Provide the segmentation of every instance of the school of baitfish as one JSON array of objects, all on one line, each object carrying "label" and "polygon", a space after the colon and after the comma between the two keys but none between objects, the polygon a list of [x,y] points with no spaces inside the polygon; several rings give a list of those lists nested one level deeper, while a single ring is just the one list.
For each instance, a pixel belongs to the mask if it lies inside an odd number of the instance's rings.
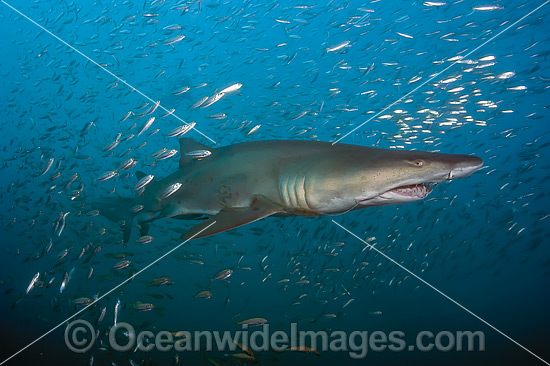
[{"label": "school of baitfish", "polygon": [[[548,40],[536,37],[512,50],[493,49],[462,57],[465,52],[498,31],[512,5],[471,6],[446,2],[415,2],[411,9],[387,7],[384,2],[340,2],[316,3],[167,1],[157,0],[138,4],[128,1],[92,4],[32,2],[21,7],[37,21],[134,87],[130,88],[13,12],[3,11],[0,18],[16,30],[19,37],[8,41],[16,54],[19,81],[4,86],[1,158],[3,173],[0,222],[17,240],[2,246],[3,255],[22,267],[18,273],[2,273],[1,288],[15,312],[23,303],[40,304],[34,320],[52,325],[87,305],[179,243],[177,238],[195,223],[183,221],[161,224],[148,234],[123,244],[120,226],[105,219],[88,205],[95,197],[135,196],[155,179],[160,179],[175,169],[180,153],[195,159],[209,158],[209,150],[178,151],[177,138],[193,135],[196,127],[219,146],[248,140],[291,139],[335,141],[373,115],[377,116],[347,138],[353,143],[390,148],[471,153],[484,157],[487,165],[469,193],[448,195],[442,185],[431,198],[408,207],[376,208],[340,219],[369,243],[398,258],[414,254],[405,265],[418,274],[468,261],[478,244],[496,253],[486,263],[473,260],[483,270],[508,253],[508,248],[490,244],[500,241],[522,241],[528,250],[521,260],[539,266],[545,278],[549,277],[550,257],[538,257],[550,214],[547,208],[531,210],[532,203],[548,200],[548,190],[542,188],[549,179],[549,136],[534,127],[547,114],[548,104],[526,103],[528,112],[518,113],[515,106],[548,90]],[[87,355],[90,364],[110,353],[103,337],[114,323],[133,320],[137,329],[151,329],[172,307],[188,315],[206,305],[214,319],[222,312],[228,326],[296,321],[317,324],[323,329],[336,326],[330,319],[343,319],[361,292],[372,294],[383,288],[419,287],[410,277],[386,264],[380,257],[327,221],[317,222],[302,218],[275,219],[190,243],[173,254],[166,264],[157,264],[81,314],[95,325],[101,340]],[[237,361],[258,362],[263,358],[239,343],[240,353],[204,355],[205,365]],[[456,240],[456,227],[474,227],[480,219],[492,223],[492,230],[476,230],[471,240]],[[385,107],[451,64],[455,66],[389,108]],[[148,356],[135,351],[117,364],[146,365]],[[532,31],[544,21],[536,16],[526,19],[514,32]],[[255,292],[263,289],[265,298],[279,297],[284,309],[263,305]],[[384,316],[382,310],[362,302],[364,318]],[[502,129],[499,119],[515,114],[524,122]],[[182,188],[179,183],[167,187],[160,198],[165,199]],[[319,354],[316,349],[295,346],[291,351]],[[269,352],[262,360],[275,360],[288,356]],[[172,355],[174,363],[185,364],[183,355]],[[138,181],[133,175],[138,169],[146,173]],[[513,145],[520,155],[506,152]],[[136,213],[144,208],[138,204],[131,210]],[[517,62],[513,52],[523,53]],[[173,325],[185,328],[185,321]]]}]

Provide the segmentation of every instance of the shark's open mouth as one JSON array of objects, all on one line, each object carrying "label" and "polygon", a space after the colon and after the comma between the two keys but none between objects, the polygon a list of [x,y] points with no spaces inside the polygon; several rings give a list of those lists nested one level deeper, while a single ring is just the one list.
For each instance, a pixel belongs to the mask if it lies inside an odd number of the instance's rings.
[{"label": "shark's open mouth", "polygon": [[402,186],[397,187],[390,190],[381,195],[381,197],[389,193],[407,197],[416,198],[421,199],[426,197],[432,190],[431,184],[421,183],[423,184],[418,184]]},{"label": "shark's open mouth", "polygon": [[405,185],[396,187],[382,193],[377,196],[361,200],[358,201],[358,204],[365,206],[376,204],[379,205],[408,202],[420,200],[426,197],[430,193],[432,192],[432,186],[438,183],[418,183],[420,184]]}]

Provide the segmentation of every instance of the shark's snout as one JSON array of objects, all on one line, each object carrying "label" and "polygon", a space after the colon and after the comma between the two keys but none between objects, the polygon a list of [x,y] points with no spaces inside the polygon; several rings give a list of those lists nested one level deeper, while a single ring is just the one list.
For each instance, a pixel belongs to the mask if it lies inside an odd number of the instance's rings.
[{"label": "shark's snout", "polygon": [[449,173],[448,180],[466,177],[470,175],[474,172],[481,168],[483,164],[483,159],[475,156],[461,155],[459,161],[454,164],[452,169]]}]

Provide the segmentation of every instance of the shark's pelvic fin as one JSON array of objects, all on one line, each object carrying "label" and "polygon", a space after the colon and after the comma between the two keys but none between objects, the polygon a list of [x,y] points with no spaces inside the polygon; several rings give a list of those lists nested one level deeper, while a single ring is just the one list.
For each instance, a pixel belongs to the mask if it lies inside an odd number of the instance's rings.
[{"label": "shark's pelvic fin", "polygon": [[[284,211],[282,207],[262,196],[255,196],[252,205],[248,207],[228,207],[224,208],[215,215],[188,230],[180,239],[187,240],[199,232],[200,232],[194,239],[211,235],[238,227]],[[212,226],[208,227],[211,223],[215,223]],[[205,227],[209,228],[201,232],[200,233]]]},{"label": "shark's pelvic fin", "polygon": [[214,154],[214,149],[208,146],[189,138],[179,138],[180,148],[180,156],[179,167],[181,168],[191,162],[193,158],[185,154],[192,151],[201,150],[207,150]]}]

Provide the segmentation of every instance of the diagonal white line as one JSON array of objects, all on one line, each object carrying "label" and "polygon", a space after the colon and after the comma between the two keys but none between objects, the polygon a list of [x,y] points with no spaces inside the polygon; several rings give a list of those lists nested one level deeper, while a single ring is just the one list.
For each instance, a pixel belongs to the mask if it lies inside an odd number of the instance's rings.
[{"label": "diagonal white line", "polygon": [[217,222],[213,220],[213,222],[204,228],[163,255],[122,282],[118,285],[107,292],[65,320],[24,347],[0,363],[0,366],[4,364],[14,357],[40,340],[79,314],[117,289],[121,286],[132,280],[141,273],[167,256],[192,239]]},{"label": "diagonal white line", "polygon": [[550,0],[547,0],[542,4],[507,27],[463,56],[459,60],[455,61],[448,66],[425,81],[412,90],[395,101],[350,131],[332,143],[334,145],[354,132],[366,124],[386,111],[393,106],[400,102],[404,99],[409,96],[428,83],[452,67],[456,64],[481,48],[498,37],[499,36],[525,19],[546,5],[550,2]]},{"label": "diagonal white line", "polygon": [[[3,0],[0,1],[17,13],[31,22],[71,49],[76,52],[113,77],[117,79],[123,83],[130,88],[134,90],[146,99],[152,103],[156,103],[156,101],[151,98],[147,95],[126,81],[104,67],[71,45],[35,21],[14,7]],[[193,129],[201,135],[209,140],[216,145],[216,141],[206,135],[197,129],[198,128],[193,127]],[[187,126],[190,125],[174,113],[171,113],[172,116]],[[170,111],[163,106],[159,104],[158,108],[160,108],[169,114]]]},{"label": "diagonal white line", "polygon": [[330,220],[335,224],[342,229],[366,245],[371,249],[373,249],[379,254],[380,254],[393,263],[429,287],[467,312],[497,332],[541,361],[547,365],[550,366],[550,363],[546,361],[513,339],[465,307],[417,275],[381,251],[365,241],[345,227],[334,220]]}]

